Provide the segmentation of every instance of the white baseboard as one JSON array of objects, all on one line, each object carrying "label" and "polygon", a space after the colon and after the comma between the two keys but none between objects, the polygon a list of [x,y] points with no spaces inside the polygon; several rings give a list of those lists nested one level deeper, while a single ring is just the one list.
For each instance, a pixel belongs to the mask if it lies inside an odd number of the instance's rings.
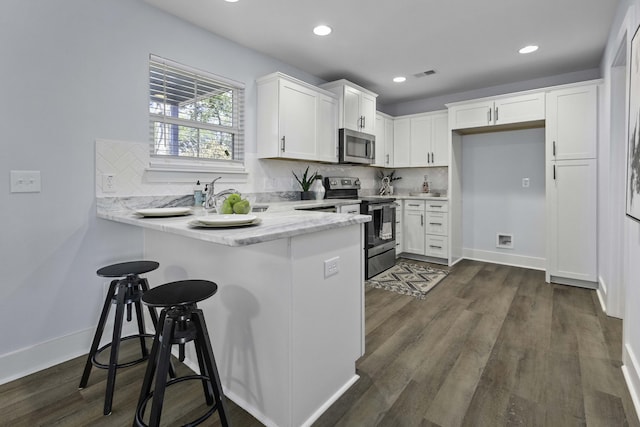
[{"label": "white baseboard", "polygon": [[607,291],[607,287],[605,282],[603,278],[599,276],[598,281],[599,285],[597,290],[596,291],[602,310],[605,314],[607,314],[606,299]]},{"label": "white baseboard", "polygon": [[[95,332],[95,328],[90,328],[61,337],[47,341],[0,356],[0,384],[4,384],[67,361],[84,354],[88,354]],[[123,337],[137,332],[137,325],[133,322],[125,322],[123,326]],[[103,345],[111,340],[112,323],[107,322],[101,343]]]},{"label": "white baseboard", "polygon": [[640,413],[640,395],[637,393],[640,388],[640,366],[631,348],[625,343],[623,350],[623,361],[622,372],[634,406],[636,413]]},{"label": "white baseboard", "polygon": [[360,377],[354,373],[354,376],[350,379],[325,402],[304,422],[303,421],[302,427],[311,426],[317,419],[351,387]]},{"label": "white baseboard", "polygon": [[503,252],[488,251],[468,248],[463,248],[463,258],[473,260],[493,263],[511,266],[528,268],[542,271],[546,270],[546,259],[544,258],[535,257],[511,254]]},{"label": "white baseboard", "polygon": [[77,357],[88,352],[95,330],[91,329],[78,332],[62,337],[41,343],[0,356],[0,384],[4,384]]}]

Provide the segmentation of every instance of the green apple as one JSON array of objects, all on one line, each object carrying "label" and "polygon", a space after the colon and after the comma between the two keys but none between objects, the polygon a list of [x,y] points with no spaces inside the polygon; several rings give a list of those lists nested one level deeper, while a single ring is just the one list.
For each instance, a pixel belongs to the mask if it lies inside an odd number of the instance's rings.
[{"label": "green apple", "polygon": [[228,201],[231,205],[232,206],[236,203],[240,201],[241,201],[241,197],[239,194],[235,193],[233,193],[228,196],[225,201]]},{"label": "green apple", "polygon": [[233,212],[237,214],[247,214],[250,212],[251,208],[249,202],[246,200],[242,200],[233,204]]},{"label": "green apple", "polygon": [[221,208],[221,214],[233,214],[234,212],[233,208],[231,204],[228,199],[224,201]]}]

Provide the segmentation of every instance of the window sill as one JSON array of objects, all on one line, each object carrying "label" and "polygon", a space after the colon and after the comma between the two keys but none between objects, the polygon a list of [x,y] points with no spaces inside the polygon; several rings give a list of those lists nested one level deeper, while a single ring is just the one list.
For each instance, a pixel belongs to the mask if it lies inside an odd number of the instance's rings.
[{"label": "window sill", "polygon": [[224,182],[229,182],[242,183],[247,182],[248,173],[245,169],[244,164],[240,162],[229,164],[212,163],[208,162],[179,161],[164,159],[158,159],[152,158],[148,168],[145,168],[145,178],[147,182],[156,183],[192,183],[198,180],[205,183],[218,177],[222,177]]}]

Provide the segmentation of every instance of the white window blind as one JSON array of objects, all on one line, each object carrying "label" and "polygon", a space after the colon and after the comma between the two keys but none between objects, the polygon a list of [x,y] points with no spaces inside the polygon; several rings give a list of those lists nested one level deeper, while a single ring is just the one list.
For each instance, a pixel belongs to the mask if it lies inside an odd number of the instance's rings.
[{"label": "white window blind", "polygon": [[244,161],[244,143],[243,132],[244,110],[244,85],[239,83],[150,54],[149,71],[149,81],[150,95],[149,100],[151,155],[160,158],[194,159],[207,161],[240,162]]}]

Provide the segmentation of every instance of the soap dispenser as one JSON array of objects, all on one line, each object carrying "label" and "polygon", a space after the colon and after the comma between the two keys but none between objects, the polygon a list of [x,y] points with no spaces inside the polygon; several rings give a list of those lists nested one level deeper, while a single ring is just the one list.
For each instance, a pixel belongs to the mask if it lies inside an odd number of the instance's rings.
[{"label": "soap dispenser", "polygon": [[422,192],[425,193],[429,193],[430,189],[429,188],[428,176],[426,175],[425,174],[424,179],[422,186]]},{"label": "soap dispenser", "polygon": [[199,179],[194,187],[194,205],[197,207],[202,206],[203,202],[203,193],[202,188]]}]

